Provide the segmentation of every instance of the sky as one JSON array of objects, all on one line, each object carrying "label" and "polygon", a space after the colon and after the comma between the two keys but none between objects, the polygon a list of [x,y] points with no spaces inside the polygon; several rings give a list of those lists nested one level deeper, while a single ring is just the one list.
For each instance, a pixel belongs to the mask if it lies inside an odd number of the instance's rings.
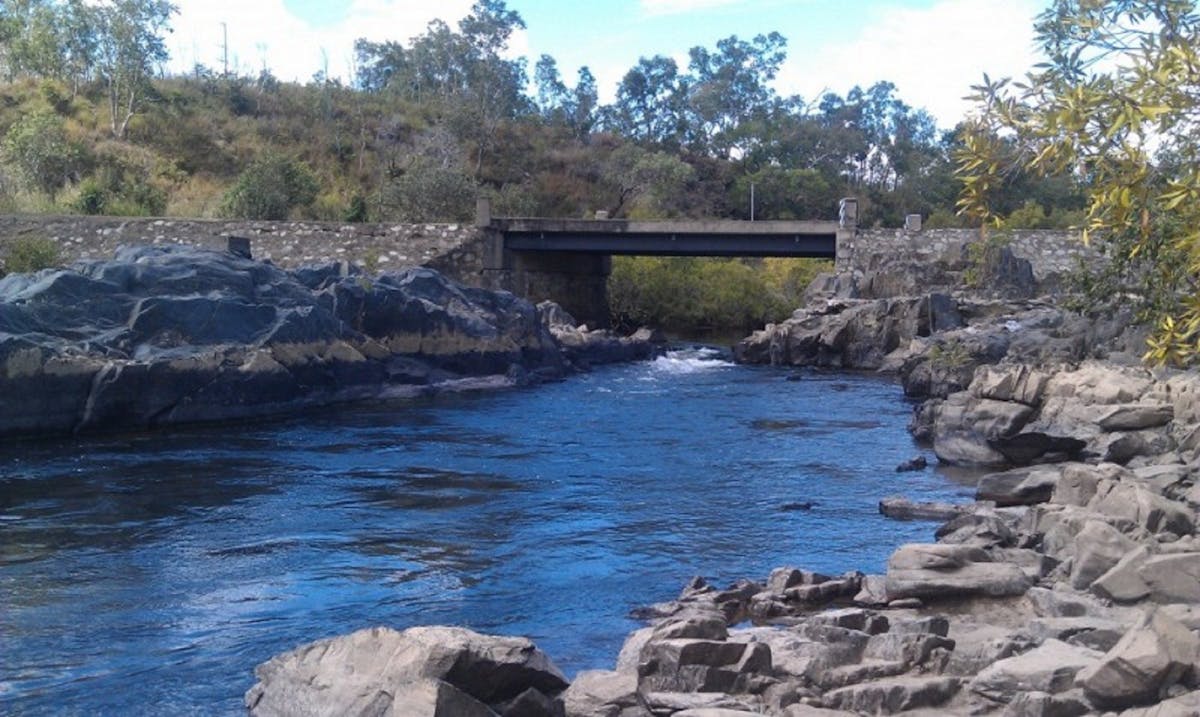
[{"label": "sky", "polygon": [[[698,45],[710,48],[731,34],[743,39],[776,31],[788,39],[788,58],[774,86],[782,94],[812,100],[828,90],[843,95],[855,85],[866,87],[881,80],[894,82],[903,101],[931,112],[943,128],[951,128],[971,107],[963,98],[986,71],[992,77],[1021,76],[1038,61],[1032,35],[1032,19],[1050,0],[508,0],[507,6],[520,14],[528,26],[511,41],[510,54],[529,58],[529,71],[543,53],[555,57],[566,84],[573,85],[579,67],[587,65],[596,78],[602,101],[611,101],[621,77],[643,57],[667,55],[686,67],[687,49]],[[319,70],[348,81],[353,75],[353,45],[356,38],[404,42],[424,31],[430,20],[441,19],[453,26],[468,13],[473,0],[174,0],[179,8],[169,42],[172,72],[189,72],[197,62],[220,71],[227,47],[229,70],[252,75],[267,67],[282,80],[308,81]]]}]

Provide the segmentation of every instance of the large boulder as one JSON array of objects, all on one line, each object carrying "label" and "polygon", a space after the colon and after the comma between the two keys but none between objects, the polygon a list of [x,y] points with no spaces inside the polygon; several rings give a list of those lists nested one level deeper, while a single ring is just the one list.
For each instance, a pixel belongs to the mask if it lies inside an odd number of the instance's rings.
[{"label": "large boulder", "polygon": [[1089,520],[1075,536],[1074,558],[1071,573],[1071,586],[1084,591],[1096,580],[1118,563],[1123,557],[1135,549],[1138,544],[1109,524],[1099,520]]},{"label": "large boulder", "polygon": [[649,714],[637,692],[637,677],[636,673],[597,670],[579,672],[562,696],[566,712],[571,717],[642,717]]},{"label": "large boulder", "polygon": [[959,678],[936,676],[925,677],[903,676],[874,681],[833,690],[824,696],[823,703],[825,707],[863,714],[885,715],[926,708],[935,708],[951,700],[963,684]]},{"label": "large boulder", "polygon": [[933,419],[934,451],[941,461],[953,464],[974,465],[1003,465],[1009,462],[1004,455],[989,445],[990,440],[1014,435],[1019,432],[1034,414],[1034,409],[1024,404],[975,397],[964,391],[952,395],[936,407]]},{"label": "large boulder", "polygon": [[667,341],[662,334],[643,328],[631,336],[621,336],[611,331],[603,329],[590,330],[584,325],[577,324],[574,318],[555,302],[543,301],[536,306],[542,324],[560,345],[566,358],[573,364],[580,367],[648,359],[660,351]]},{"label": "large boulder", "polygon": [[892,600],[912,597],[932,599],[966,595],[982,595],[996,597],[1023,594],[1033,582],[1016,564],[993,561],[989,554],[981,548],[965,545],[923,544],[907,544],[896,550],[888,560],[886,580],[886,593]]},{"label": "large boulder", "polygon": [[1086,506],[1093,511],[1144,529],[1152,533],[1169,532],[1179,535],[1190,535],[1194,530],[1195,514],[1183,504],[1165,498],[1149,488],[1139,483],[1108,480],[1100,480],[1095,493]]},{"label": "large boulder", "polygon": [[1146,600],[1161,604],[1189,604],[1200,602],[1200,552],[1184,552],[1153,555],[1144,547],[1128,552],[1108,570],[1091,584],[1092,591],[1104,598],[1120,602],[1130,602]]},{"label": "large boulder", "polygon": [[997,366],[989,365],[979,367],[976,371],[969,389],[976,396],[986,399],[1021,403],[1030,406],[1039,405],[1051,374],[1047,371],[1023,364]]},{"label": "large boulder", "polygon": [[907,297],[894,299],[832,301],[824,305],[799,310],[789,319],[778,325],[771,325],[738,343],[733,350],[738,362],[865,369],[876,369],[882,366],[887,355],[914,337],[929,334],[929,297]]},{"label": "large boulder", "polygon": [[756,676],[770,674],[772,667],[771,649],[767,644],[676,638],[651,641],[643,648],[638,669],[640,691],[697,692],[718,692],[733,693],[746,691]]},{"label": "large boulder", "polygon": [[1102,653],[1089,649],[1068,644],[1052,638],[1031,651],[1003,659],[985,668],[970,682],[969,689],[995,702],[1010,703],[1018,693],[1035,691],[1051,694],[1063,692],[1074,687],[1076,673],[1099,662]]},{"label": "large boulder", "polygon": [[1080,671],[1076,679],[1091,702],[1104,709],[1114,709],[1150,703],[1168,696],[1165,692],[1184,678],[1191,679],[1200,659],[1200,640],[1183,625],[1160,610],[1146,616],[1131,628],[1119,642],[1095,664]]},{"label": "large boulder", "polygon": [[168,424],[253,417],[385,395],[400,386],[420,386],[463,377],[561,375],[567,366],[559,346],[530,303],[511,294],[464,287],[427,268],[411,268],[369,279],[353,272],[315,269],[294,273],[227,253],[176,247],[121,249],[113,260],[0,279],[0,435],[61,434],[98,429],[136,429]]},{"label": "large boulder", "polygon": [[[252,716],[352,715],[385,714],[402,694],[420,695],[423,713],[445,717],[459,714],[457,705],[470,704],[468,698],[494,710],[532,690],[553,699],[567,687],[567,681],[546,655],[525,638],[485,636],[463,628],[441,627],[416,627],[401,632],[380,627],[315,642],[274,657],[255,668],[257,683],[245,694],[245,703]],[[449,705],[449,711],[437,711],[437,705]]]},{"label": "large boulder", "polygon": [[989,473],[978,480],[976,491],[976,501],[993,501],[1000,507],[1037,504],[1049,501],[1060,479],[1061,471],[1054,467],[1040,467],[1036,468],[1019,468],[997,473]]}]

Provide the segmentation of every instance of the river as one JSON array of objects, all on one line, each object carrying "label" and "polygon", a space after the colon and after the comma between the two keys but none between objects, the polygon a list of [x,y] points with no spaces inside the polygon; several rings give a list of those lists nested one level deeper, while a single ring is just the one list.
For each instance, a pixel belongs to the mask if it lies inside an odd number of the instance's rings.
[{"label": "river", "polygon": [[878,572],[899,542],[931,540],[931,523],[890,521],[877,514],[878,499],[897,492],[921,500],[959,500],[970,493],[934,471],[897,474],[894,466],[918,453],[905,428],[911,410],[894,382],[877,377],[736,366],[712,350],[692,348],[647,363],[610,367],[531,389],[452,394],[252,424],[0,446],[0,714],[238,714],[256,664],[297,644],[373,625],[457,624],[486,632],[529,635],[570,675],[582,669],[610,668],[626,634],[640,625],[627,616],[634,607],[673,598],[693,574],[724,584],[742,576],[763,579],[774,566],[793,565],[833,573],[854,569]]}]

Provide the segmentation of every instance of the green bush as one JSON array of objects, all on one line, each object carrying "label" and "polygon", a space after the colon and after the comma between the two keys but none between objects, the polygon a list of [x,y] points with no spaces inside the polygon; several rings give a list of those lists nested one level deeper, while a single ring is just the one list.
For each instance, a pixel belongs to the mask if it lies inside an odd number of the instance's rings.
[{"label": "green bush", "polygon": [[107,202],[107,193],[105,189],[97,179],[89,177],[79,184],[79,195],[75,203],[75,208],[82,213],[88,215],[103,215]]},{"label": "green bush", "polygon": [[268,154],[249,165],[240,175],[224,197],[221,211],[226,217],[267,220],[286,220],[293,208],[309,205],[315,200],[319,189],[319,184],[314,174],[303,162],[283,155]]},{"label": "green bush", "polygon": [[57,243],[45,237],[35,236],[15,238],[7,243],[7,249],[3,265],[4,273],[29,273],[52,267],[58,266],[61,261],[59,248]]},{"label": "green bush", "polygon": [[418,156],[403,173],[386,186],[384,193],[384,209],[387,216],[394,220],[408,222],[457,222],[469,220],[474,214],[476,198],[479,190],[475,181],[462,167],[441,165]]},{"label": "green bush", "polygon": [[80,149],[68,139],[62,120],[53,114],[45,112],[36,112],[22,118],[10,127],[3,140],[3,154],[8,163],[16,169],[25,181],[28,188],[46,193],[52,199],[78,169]]},{"label": "green bush", "polygon": [[368,221],[369,215],[367,200],[361,193],[356,193],[352,197],[342,216],[343,221],[354,223],[360,223]]},{"label": "green bush", "polygon": [[624,329],[642,325],[652,325],[680,333],[747,331],[786,317],[793,307],[768,285],[763,273],[744,262],[736,260],[669,257],[615,257],[609,283],[609,300],[614,324]]}]

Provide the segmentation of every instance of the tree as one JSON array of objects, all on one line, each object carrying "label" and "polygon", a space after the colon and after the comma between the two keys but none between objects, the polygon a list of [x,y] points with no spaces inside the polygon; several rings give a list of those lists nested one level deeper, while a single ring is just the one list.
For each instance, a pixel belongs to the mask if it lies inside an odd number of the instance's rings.
[{"label": "tree", "polygon": [[537,100],[538,110],[547,121],[556,122],[565,122],[565,114],[570,95],[569,90],[563,82],[555,60],[551,55],[543,54],[535,66],[534,79],[537,89]]},{"label": "tree", "polygon": [[788,169],[775,165],[767,165],[750,174],[739,176],[731,190],[731,198],[737,218],[750,219],[751,189],[753,185],[754,218],[761,220],[778,220],[832,218],[836,216],[840,191],[831,185],[818,171],[811,169]]},{"label": "tree", "polygon": [[684,116],[685,88],[675,60],[662,56],[640,58],[636,66],[626,73],[618,86],[616,103],[607,110],[605,124],[607,128],[634,140],[655,143],[678,143],[682,140],[686,120]]},{"label": "tree", "polygon": [[0,7],[0,35],[5,41],[5,64],[10,78],[22,75],[41,77],[59,77],[62,69],[62,54],[57,8],[46,0],[15,0]]},{"label": "tree", "polygon": [[685,162],[664,152],[651,152],[632,144],[624,144],[614,150],[603,164],[603,180],[611,186],[615,200],[608,210],[611,216],[618,217],[629,211],[631,207],[638,206],[644,215],[659,216],[670,203],[671,196],[682,192],[684,186],[694,175],[693,169]]},{"label": "tree", "polygon": [[993,192],[1015,168],[1077,177],[1085,184],[1089,202],[1082,240],[1095,243],[1113,259],[1106,276],[1092,285],[1104,289],[1090,298],[1126,301],[1116,282],[1132,282],[1141,296],[1141,315],[1156,326],[1146,357],[1157,362],[1188,363],[1200,358],[1200,126],[1200,19],[1191,0],[1116,0],[1082,3],[1069,0],[1057,0],[1035,20],[1038,40],[1048,60],[1017,83],[987,78],[976,90],[980,114],[968,128],[957,161],[965,185],[960,201],[961,211],[986,225],[1004,225],[990,200]]},{"label": "tree", "polygon": [[786,56],[786,39],[776,31],[767,35],[757,35],[750,43],[731,36],[718,42],[716,53],[701,47],[693,47],[689,53],[689,69],[691,73],[687,86],[687,101],[689,140],[694,149],[720,157],[728,157],[734,149],[739,149],[736,132],[741,123],[761,113],[769,107],[775,93],[768,85],[775,77]]},{"label": "tree", "polygon": [[529,112],[532,106],[524,92],[527,81],[524,60],[504,58],[511,34],[526,27],[519,14],[507,8],[503,0],[477,0],[468,16],[461,21],[457,33],[440,20],[431,21],[424,34],[411,39],[407,48],[391,43],[378,44],[360,40],[356,44],[356,57],[359,67],[357,84],[372,91],[389,91],[411,101],[431,106],[464,142],[474,145],[474,173],[479,177],[485,156],[492,150],[501,125]]},{"label": "tree", "polygon": [[168,21],[177,10],[176,6],[166,0],[112,0],[106,4],[95,7],[97,35],[96,50],[96,69],[106,88],[110,117],[110,128],[114,137],[121,139],[125,137],[129,122],[141,109],[157,67],[166,61],[169,57],[162,34],[169,31]]},{"label": "tree", "polygon": [[545,122],[569,126],[577,139],[586,139],[593,127],[598,103],[598,92],[595,79],[587,66],[580,67],[576,87],[568,88],[563,81],[554,58],[548,55],[542,55],[535,68],[535,81],[537,88],[537,107]]},{"label": "tree", "polygon": [[252,163],[243,171],[224,197],[222,212],[225,216],[241,218],[267,220],[286,220],[293,208],[310,204],[315,200],[319,187],[318,181],[306,164],[290,157],[274,154],[269,154]]}]

